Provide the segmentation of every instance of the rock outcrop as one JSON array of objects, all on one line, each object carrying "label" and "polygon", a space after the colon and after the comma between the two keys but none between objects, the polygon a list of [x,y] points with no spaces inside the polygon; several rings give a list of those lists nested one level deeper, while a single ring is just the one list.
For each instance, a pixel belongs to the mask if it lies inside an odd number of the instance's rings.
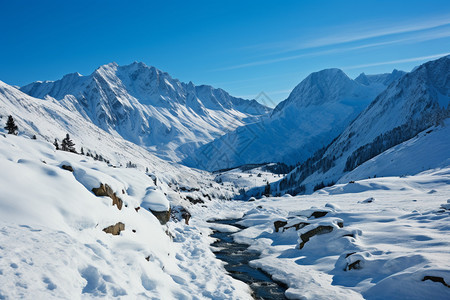
[{"label": "rock outcrop", "polygon": [[109,226],[103,229],[104,232],[107,233],[114,235],[119,235],[121,231],[125,230],[125,224],[121,222],[119,222],[114,225]]},{"label": "rock outcrop", "polygon": [[99,188],[93,188],[92,191],[96,196],[107,196],[111,198],[113,202],[113,207],[115,204],[120,211],[122,209],[123,201],[116,195],[108,184],[105,184],[101,183]]},{"label": "rock outcrop", "polygon": [[170,219],[171,210],[170,209],[167,211],[154,211],[150,209],[149,209],[152,213],[159,221],[161,225],[165,225]]}]

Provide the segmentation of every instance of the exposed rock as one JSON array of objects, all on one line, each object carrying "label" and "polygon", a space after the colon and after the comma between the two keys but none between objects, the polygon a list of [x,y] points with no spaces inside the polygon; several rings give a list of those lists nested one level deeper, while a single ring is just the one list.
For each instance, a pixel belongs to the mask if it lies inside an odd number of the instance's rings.
[{"label": "exposed rock", "polygon": [[283,231],[294,227],[297,231],[302,228],[310,224],[311,223],[303,222],[299,222],[299,223],[289,226],[285,227],[283,230]]},{"label": "exposed rock", "polygon": [[149,261],[150,260],[150,256],[145,257],[146,260]]},{"label": "exposed rock", "polygon": [[188,195],[187,194],[186,198],[189,202],[193,204],[204,203],[204,201],[202,199],[198,198],[196,199]]},{"label": "exposed rock", "polygon": [[73,166],[67,165],[62,165],[61,168],[68,171],[73,172],[74,171],[72,167]]},{"label": "exposed rock", "polygon": [[444,279],[442,277],[434,276],[423,276],[425,277],[421,280],[423,281],[428,280],[432,280],[430,281],[441,283],[445,286],[449,288],[450,288],[450,285],[446,283]]},{"label": "exposed rock", "polygon": [[113,235],[119,235],[121,231],[125,230],[125,224],[121,223],[123,222],[119,222],[114,225],[109,226],[103,229],[103,230],[105,233],[109,233]]},{"label": "exposed rock", "polygon": [[357,202],[359,203],[371,203],[375,201],[376,200],[372,197],[371,197],[369,198],[368,198],[362,201]]},{"label": "exposed rock", "polygon": [[188,225],[189,225],[189,221],[191,217],[191,215],[186,209],[183,213],[182,211],[182,215],[181,215],[184,220],[185,220],[185,224]]},{"label": "exposed rock", "polygon": [[280,220],[274,222],[275,232],[279,232],[279,229],[285,226],[286,224],[287,226],[287,222],[285,221],[278,221]]},{"label": "exposed rock", "polygon": [[188,225],[189,225],[189,221],[191,217],[191,213],[184,207],[180,205],[178,205],[171,208],[171,215],[172,219],[179,221],[184,220],[185,224]]},{"label": "exposed rock", "polygon": [[150,209],[149,209],[152,213],[159,221],[161,225],[165,225],[170,219],[171,209],[170,209],[167,211],[154,211]]},{"label": "exposed rock", "polygon": [[305,233],[300,235],[300,237],[302,241],[299,246],[299,249],[302,249],[304,247],[305,243],[309,241],[310,238],[316,235],[319,235],[329,233],[333,231],[333,227],[332,226],[320,225],[315,228]]},{"label": "exposed rock", "polygon": [[329,213],[326,211],[316,211],[312,213],[310,217],[319,218],[323,217]]},{"label": "exposed rock", "polygon": [[357,260],[347,266],[346,270],[359,269],[363,268],[362,267],[360,263],[362,262],[359,260]]},{"label": "exposed rock", "polygon": [[357,252],[349,252],[351,253],[347,253],[345,256],[345,258],[346,258],[356,253]]},{"label": "exposed rock", "polygon": [[140,209],[140,207],[136,207],[135,210],[137,213]]},{"label": "exposed rock", "polygon": [[115,204],[120,211],[122,209],[123,201],[116,195],[108,184],[105,184],[101,183],[99,188],[93,188],[92,191],[96,196],[106,196],[110,197],[113,201],[113,207]]}]

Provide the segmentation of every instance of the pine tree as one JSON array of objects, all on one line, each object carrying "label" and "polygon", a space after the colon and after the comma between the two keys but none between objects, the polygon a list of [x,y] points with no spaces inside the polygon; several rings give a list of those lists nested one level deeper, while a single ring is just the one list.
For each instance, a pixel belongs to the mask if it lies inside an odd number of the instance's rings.
[{"label": "pine tree", "polygon": [[268,197],[269,195],[270,197],[270,191],[271,189],[270,184],[267,180],[267,183],[264,191],[264,195]]},{"label": "pine tree", "polygon": [[85,154],[84,151],[83,147],[81,147],[81,154],[84,155]]},{"label": "pine tree", "polygon": [[6,125],[4,128],[4,129],[8,130],[8,134],[12,134],[17,135],[18,128],[13,119],[12,115],[9,115],[8,118]]},{"label": "pine tree", "polygon": [[53,145],[55,146],[56,150],[59,150],[60,149],[59,146],[57,139],[55,138]]},{"label": "pine tree", "polygon": [[70,138],[69,134],[66,134],[66,136],[63,140],[61,144],[61,148],[64,152],[65,151],[76,153],[76,151],[74,147],[75,145],[71,139]]}]

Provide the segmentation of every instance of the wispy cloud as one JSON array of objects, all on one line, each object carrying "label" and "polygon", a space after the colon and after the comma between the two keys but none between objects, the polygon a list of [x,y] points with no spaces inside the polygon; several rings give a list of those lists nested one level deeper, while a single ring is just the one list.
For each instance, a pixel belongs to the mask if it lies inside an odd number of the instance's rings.
[{"label": "wispy cloud", "polygon": [[446,53],[442,53],[433,55],[417,57],[405,59],[395,60],[365,64],[364,64],[342,67],[343,70],[348,70],[352,69],[365,68],[378,66],[396,64],[412,62],[423,61],[439,58],[445,56],[450,55],[450,51]]},{"label": "wispy cloud", "polygon": [[430,20],[419,22],[414,22],[414,25],[396,25],[383,28],[365,29],[362,28],[357,32],[349,30],[346,34],[335,36],[327,36],[306,42],[298,45],[297,49],[302,49],[340,44],[351,42],[360,41],[368,39],[382,37],[399,34],[403,34],[415,32],[432,29],[448,25],[450,24],[450,16],[446,15],[447,16],[436,17]]},{"label": "wispy cloud", "polygon": [[[380,38],[394,35],[411,33],[434,29],[444,26],[450,25],[450,15],[448,15],[434,16],[427,19],[417,20],[417,19],[394,23],[387,24],[377,21],[372,24],[365,24],[346,26],[328,28],[329,34],[323,34],[320,38],[305,40],[303,36],[301,41],[296,37],[288,40],[271,43],[247,46],[241,49],[282,49],[277,52],[273,52],[269,54],[276,54],[321,47],[338,45],[352,42],[356,42],[374,38]],[[382,27],[378,24],[384,24]]]},{"label": "wispy cloud", "polygon": [[430,32],[424,32],[415,34],[411,36],[387,41],[370,43],[365,44],[356,46],[335,48],[324,50],[281,57],[261,60],[253,62],[242,64],[216,69],[213,71],[220,71],[231,70],[262,65],[265,65],[280,62],[294,60],[307,57],[311,57],[342,53],[364,49],[391,45],[411,43],[417,43],[426,41],[431,40],[443,38],[450,37],[450,32],[449,28],[443,28]]}]

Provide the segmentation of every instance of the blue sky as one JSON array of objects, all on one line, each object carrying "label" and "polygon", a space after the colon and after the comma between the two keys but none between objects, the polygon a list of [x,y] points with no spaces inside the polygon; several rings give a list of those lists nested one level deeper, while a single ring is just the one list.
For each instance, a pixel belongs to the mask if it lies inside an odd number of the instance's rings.
[{"label": "blue sky", "polygon": [[128,64],[138,60],[154,66],[185,82],[192,81],[196,84],[208,84],[225,89],[233,95],[252,98],[264,91],[275,103],[285,99],[293,88],[311,72],[333,67],[342,68],[352,79],[362,72],[369,74],[389,72],[395,68],[409,71],[415,66],[450,52],[450,1],[429,0],[425,1],[320,1],[166,1],[160,4],[149,1],[21,1],[0,1],[0,80],[12,85],[23,85],[36,80],[57,80],[67,73],[78,72],[84,75],[90,74],[100,65],[115,61],[119,64]]}]

